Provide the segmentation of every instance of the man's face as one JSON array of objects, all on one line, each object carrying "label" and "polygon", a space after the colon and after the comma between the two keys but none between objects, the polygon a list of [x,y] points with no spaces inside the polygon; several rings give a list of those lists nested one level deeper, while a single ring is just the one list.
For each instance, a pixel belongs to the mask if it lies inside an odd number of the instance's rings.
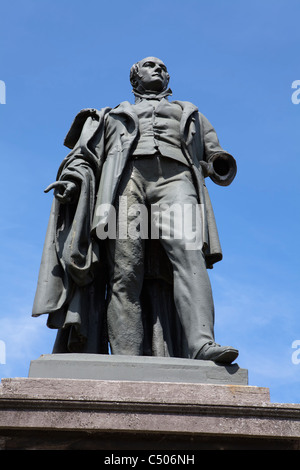
[{"label": "man's face", "polygon": [[139,69],[138,74],[139,78],[139,82],[146,91],[150,91],[159,92],[163,91],[167,86],[169,79],[169,75],[166,67],[160,59],[152,57],[148,57],[139,62]]}]

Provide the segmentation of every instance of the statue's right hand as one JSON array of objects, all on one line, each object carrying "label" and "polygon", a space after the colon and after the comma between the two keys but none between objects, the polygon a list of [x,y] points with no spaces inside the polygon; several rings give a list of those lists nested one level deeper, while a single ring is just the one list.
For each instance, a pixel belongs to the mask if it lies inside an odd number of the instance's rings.
[{"label": "statue's right hand", "polygon": [[54,189],[54,195],[59,202],[64,203],[69,203],[73,202],[78,192],[78,187],[76,183],[74,182],[69,181],[65,181],[61,180],[63,181],[57,181],[49,185],[44,191],[46,193],[50,191],[52,189]]}]

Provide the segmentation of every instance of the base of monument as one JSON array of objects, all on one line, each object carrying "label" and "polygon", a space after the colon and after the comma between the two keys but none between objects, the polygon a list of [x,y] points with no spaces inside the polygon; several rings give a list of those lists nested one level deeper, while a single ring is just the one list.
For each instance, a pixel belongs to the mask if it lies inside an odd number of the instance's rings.
[{"label": "base of monument", "polygon": [[[248,386],[248,373],[236,364],[225,366],[206,361],[171,358],[119,356],[86,354],[50,354],[31,361],[28,378],[3,378],[0,385],[0,450],[103,450],[105,459],[119,458],[123,451],[131,450],[130,455],[140,458],[142,462],[161,464],[165,452],[172,451],[173,464],[176,460],[176,455],[191,459],[187,463],[201,463],[200,450],[300,450],[300,404],[270,404],[269,388]],[[98,463],[108,463],[101,458]],[[150,453],[137,454],[140,450]]]},{"label": "base of monument", "polygon": [[[160,463],[166,452],[172,451],[173,464],[178,455],[190,459],[187,463],[203,463],[203,456],[196,451],[205,450],[300,450],[300,405],[270,403],[269,389],[255,386],[194,383],[156,382],[117,380],[69,379],[61,378],[29,378],[3,378],[0,387],[0,450],[103,450],[103,458],[96,460],[100,464],[120,455],[126,450],[132,452],[123,454],[141,458],[140,462]],[[139,454],[139,450],[152,452]]]},{"label": "base of monument", "polygon": [[29,377],[34,378],[55,378],[78,379],[109,380],[121,380],[134,381],[192,383],[248,385],[248,370],[240,368],[237,364],[224,365],[209,361],[164,357],[132,356],[89,354],[79,354],[68,353],[64,354],[56,354],[42,355],[37,359],[30,362]]}]

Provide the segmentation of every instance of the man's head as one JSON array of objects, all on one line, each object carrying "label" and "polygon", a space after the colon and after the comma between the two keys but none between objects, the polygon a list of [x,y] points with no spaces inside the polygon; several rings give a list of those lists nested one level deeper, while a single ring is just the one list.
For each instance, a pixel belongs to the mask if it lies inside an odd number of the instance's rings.
[{"label": "man's head", "polygon": [[130,74],[130,81],[134,89],[135,90],[141,92],[150,92],[159,93],[163,91],[167,88],[170,78],[165,65],[160,59],[153,57],[147,57],[138,62],[131,67]]}]

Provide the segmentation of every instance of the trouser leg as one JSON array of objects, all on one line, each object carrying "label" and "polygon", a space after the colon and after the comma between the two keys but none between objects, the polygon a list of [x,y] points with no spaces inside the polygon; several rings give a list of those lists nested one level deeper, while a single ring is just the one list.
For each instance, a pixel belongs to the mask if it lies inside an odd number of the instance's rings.
[{"label": "trouser leg", "polygon": [[[202,243],[201,236],[202,230],[200,212],[196,215],[199,209],[196,191],[192,182],[190,171],[180,164],[163,160],[161,166],[161,177],[149,192],[151,202],[156,202],[161,208],[159,218],[155,218],[159,226],[160,240],[173,267],[174,287],[174,299],[176,307],[188,344],[190,357],[194,358],[205,343],[214,340],[214,307],[211,286],[202,250]],[[193,233],[198,242],[191,245],[191,237]],[[169,213],[167,217],[163,218],[164,206]]]},{"label": "trouser leg", "polygon": [[210,282],[207,273],[204,259],[201,250],[186,250],[182,243],[182,240],[172,240],[171,244],[168,240],[163,240],[162,244],[171,262],[173,268],[174,288],[174,302],[187,340],[190,357],[194,358],[205,343],[214,340],[214,308]]},{"label": "trouser leg", "polygon": [[[144,240],[140,238],[134,239],[128,236],[124,239],[119,237],[123,235],[117,233],[115,239],[106,239],[108,265],[109,271],[109,294],[107,312],[108,333],[111,350],[113,354],[137,355],[142,355],[143,351],[143,340],[144,336],[140,300],[140,295],[143,283],[144,273]],[[124,220],[130,225],[130,215],[126,214],[120,214],[123,208],[119,202],[121,196],[128,207],[132,204],[137,203],[142,203],[142,191],[137,184],[131,177],[131,165],[128,165],[120,187],[115,206],[117,220]]]}]

